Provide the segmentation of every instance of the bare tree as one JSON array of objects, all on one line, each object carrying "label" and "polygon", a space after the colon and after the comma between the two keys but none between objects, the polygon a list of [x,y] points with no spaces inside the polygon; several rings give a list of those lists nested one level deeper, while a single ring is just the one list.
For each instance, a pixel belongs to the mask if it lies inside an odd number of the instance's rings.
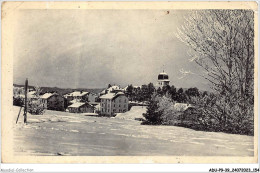
[{"label": "bare tree", "polygon": [[42,91],[42,90],[37,84],[34,88],[35,92],[35,95],[37,98],[41,96],[40,95]]},{"label": "bare tree", "polygon": [[193,11],[185,21],[182,27],[178,29],[177,37],[191,48],[190,53],[192,57],[190,60],[195,62],[205,70],[205,78],[212,84],[212,88],[222,94],[235,95],[239,94],[239,97],[246,100],[249,96],[253,96],[254,53],[254,12],[250,10],[204,10],[202,11]]},{"label": "bare tree", "polygon": [[[221,104],[216,104],[212,107],[210,109],[218,110],[219,115],[219,119],[222,122],[226,122],[230,119],[235,120],[239,125],[243,124],[244,120],[253,119],[254,85],[254,12],[251,10],[203,10],[199,11],[192,11],[190,15],[186,18],[182,27],[178,29],[177,37],[190,48],[189,53],[191,57],[190,61],[194,61],[195,62],[204,69],[204,76],[211,84],[212,89],[216,92],[219,102],[221,99]],[[208,114],[212,114],[211,110]]]}]

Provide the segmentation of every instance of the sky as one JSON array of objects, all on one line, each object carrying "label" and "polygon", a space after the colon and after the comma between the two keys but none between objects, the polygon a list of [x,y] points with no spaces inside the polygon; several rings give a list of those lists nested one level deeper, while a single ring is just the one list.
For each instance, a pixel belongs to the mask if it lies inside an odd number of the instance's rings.
[{"label": "sky", "polygon": [[[30,85],[57,87],[66,88],[103,88],[110,84],[116,84],[123,87],[129,84],[138,85],[147,84],[151,82],[156,84],[158,74],[164,70],[169,75],[170,85],[183,88],[196,87],[202,90],[208,90],[209,87],[207,83],[200,75],[202,71],[196,63],[188,61],[191,57],[187,54],[188,47],[176,38],[177,28],[180,28],[184,21],[184,16],[188,15],[188,11],[168,10],[19,10],[14,31],[14,83],[22,85],[27,77]],[[184,77],[180,71],[188,71],[192,73]]]}]

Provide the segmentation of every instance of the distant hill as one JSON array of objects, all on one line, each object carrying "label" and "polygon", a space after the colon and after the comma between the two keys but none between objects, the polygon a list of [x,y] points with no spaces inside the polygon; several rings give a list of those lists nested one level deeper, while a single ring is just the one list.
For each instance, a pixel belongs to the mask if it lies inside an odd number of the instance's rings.
[{"label": "distant hill", "polygon": [[[95,93],[99,93],[106,88],[97,88],[93,89],[81,88],[72,89],[70,88],[66,88],[50,87],[41,87],[42,93],[43,94],[49,92],[53,93],[54,92],[55,92],[62,95],[75,91],[83,91]],[[12,85],[15,87],[24,87],[24,85],[14,84]],[[34,88],[34,86],[29,86],[31,85],[27,86],[30,88]]]},{"label": "distant hill", "polygon": [[[57,92],[57,93],[62,95],[75,91],[83,91],[95,93],[99,93],[105,89],[107,88],[96,88],[92,89],[82,88],[70,89],[72,88],[66,88],[50,87],[41,87],[42,91],[42,94],[49,92],[54,93],[52,92]],[[18,87],[24,87],[24,85],[17,84],[13,84],[13,86]],[[200,90],[198,91],[203,92],[205,91],[209,93],[213,91]],[[190,88],[182,88],[184,92]],[[29,86],[31,85],[27,86],[30,88],[34,88],[34,86]],[[176,88],[177,92],[180,88]]]}]

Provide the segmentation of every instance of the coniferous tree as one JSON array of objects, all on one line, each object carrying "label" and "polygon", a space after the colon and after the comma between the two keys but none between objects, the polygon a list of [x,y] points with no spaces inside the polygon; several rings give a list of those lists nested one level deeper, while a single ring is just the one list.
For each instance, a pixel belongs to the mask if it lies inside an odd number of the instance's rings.
[{"label": "coniferous tree", "polygon": [[158,96],[155,94],[153,94],[149,103],[148,108],[147,106],[147,111],[144,115],[144,116],[146,119],[148,123],[153,124],[161,124],[162,122],[162,111],[159,111],[159,107],[158,102],[159,104]]},{"label": "coniferous tree", "polygon": [[134,92],[133,94],[133,88],[132,84],[128,86],[126,92],[127,97],[132,101],[133,100],[133,96]]},{"label": "coniferous tree", "polygon": [[170,97],[171,95],[172,100],[176,101],[177,99],[177,93],[176,89],[174,85],[172,85],[169,92],[170,92]]}]

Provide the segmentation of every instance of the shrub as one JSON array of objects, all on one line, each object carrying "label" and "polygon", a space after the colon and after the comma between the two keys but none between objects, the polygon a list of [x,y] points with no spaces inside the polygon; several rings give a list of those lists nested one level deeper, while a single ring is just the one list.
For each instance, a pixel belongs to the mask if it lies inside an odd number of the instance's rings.
[{"label": "shrub", "polygon": [[[196,108],[192,113],[193,118],[191,120],[193,123],[203,127],[205,129],[213,131],[220,131],[224,132],[240,134],[253,135],[254,133],[254,114],[253,105],[249,101],[245,100],[238,99],[230,97],[224,97],[220,95],[216,94],[209,94],[211,95],[206,95],[198,97],[193,97],[192,100]],[[190,116],[188,112],[184,112],[182,116],[182,123]]]},{"label": "shrub", "polygon": [[221,95],[216,94],[202,95],[194,97],[191,97],[191,102],[196,107],[191,107],[185,110],[183,109],[179,109],[171,98],[154,94],[152,97],[147,109],[147,111],[143,116],[147,119],[141,124],[150,124],[157,125],[161,124],[166,125],[176,125],[190,128],[199,130],[210,131],[218,131],[230,133],[252,135],[254,134],[254,109],[252,102],[249,100],[245,100],[237,99],[234,97],[224,97]]},{"label": "shrub", "polygon": [[24,100],[20,97],[13,97],[13,105],[18,106],[23,106],[24,104]]},{"label": "shrub", "polygon": [[173,125],[177,123],[178,119],[178,112],[175,107],[175,103],[171,98],[164,96],[163,96],[159,98],[158,109],[161,113],[162,111],[162,117],[161,115],[162,120],[162,124]]},{"label": "shrub", "polygon": [[44,113],[44,107],[42,103],[41,103],[39,99],[36,99],[28,101],[28,106],[27,110],[30,114],[35,115],[39,115]]}]

